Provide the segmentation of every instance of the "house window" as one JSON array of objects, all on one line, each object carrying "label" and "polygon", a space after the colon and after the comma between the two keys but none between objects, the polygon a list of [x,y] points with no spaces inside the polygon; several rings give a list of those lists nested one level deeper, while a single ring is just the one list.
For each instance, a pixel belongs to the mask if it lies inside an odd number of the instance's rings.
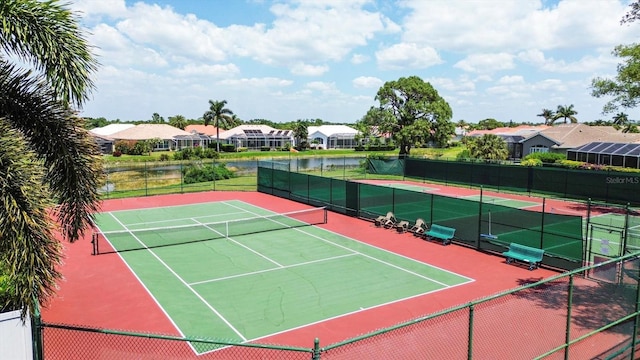
[{"label": "house window", "polygon": [[535,153],[545,153],[549,152],[549,148],[547,146],[541,145],[535,145],[531,147],[530,146],[529,152],[530,154]]}]

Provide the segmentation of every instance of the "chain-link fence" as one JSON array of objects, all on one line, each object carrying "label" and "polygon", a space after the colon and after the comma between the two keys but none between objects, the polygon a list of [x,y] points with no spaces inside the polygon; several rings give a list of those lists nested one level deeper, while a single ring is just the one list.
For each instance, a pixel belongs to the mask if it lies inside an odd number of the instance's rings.
[{"label": "chain-link fence", "polygon": [[204,159],[196,161],[166,161],[144,162],[109,163],[104,166],[106,180],[100,189],[104,198],[117,198],[176,193],[181,193],[216,190],[237,191],[256,191],[256,161],[227,162],[218,160]]},{"label": "chain-link fence", "polygon": [[[511,242],[546,250],[543,263],[554,267],[569,270],[582,267],[584,259],[583,218],[578,215],[553,214],[545,210],[544,205],[542,212],[532,211],[496,204],[484,203],[481,191],[479,200],[458,198],[392,187],[322,177],[312,174],[288,171],[285,166],[271,162],[260,162],[258,170],[258,191],[316,206],[324,206],[334,211],[353,216],[369,219],[375,219],[392,211],[396,219],[413,223],[422,218],[427,224],[436,224],[456,229],[454,241],[477,249],[498,252],[506,251]],[[492,232],[501,236],[482,236]]]},{"label": "chain-link fence", "polygon": [[404,176],[411,178],[442,182],[448,184],[475,186],[483,186],[499,190],[544,194],[568,198],[585,200],[589,199],[614,203],[625,203],[640,204],[640,174],[627,172],[585,170],[554,167],[530,167],[508,164],[478,162],[448,161],[412,158],[406,158],[404,168]]},{"label": "chain-link fence", "polygon": [[[37,359],[300,359],[528,359],[636,359],[640,354],[638,347],[639,296],[640,252],[579,269],[539,281],[533,278],[523,279],[520,287],[447,310],[411,320],[405,323],[321,348],[319,340],[309,339],[310,348],[231,342],[218,340],[117,331],[104,329],[48,323],[35,316],[34,347]],[[614,271],[615,276],[606,281],[600,281],[586,275],[600,270]]]}]

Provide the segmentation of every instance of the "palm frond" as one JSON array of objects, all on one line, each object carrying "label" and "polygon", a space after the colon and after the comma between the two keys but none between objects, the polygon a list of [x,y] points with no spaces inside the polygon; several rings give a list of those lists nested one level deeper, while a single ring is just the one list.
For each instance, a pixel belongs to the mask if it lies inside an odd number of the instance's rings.
[{"label": "palm frond", "polygon": [[62,5],[51,1],[25,0],[2,0],[0,4],[0,46],[5,52],[14,54],[32,65],[46,76],[58,99],[62,100],[65,105],[73,104],[79,107],[86,100],[88,93],[95,87],[89,76],[96,70],[98,64],[94,57],[82,31],[78,28],[76,16]]},{"label": "palm frond", "polygon": [[82,127],[82,122],[66,109],[65,105],[55,99],[52,89],[40,79],[30,76],[29,72],[18,72],[15,67],[0,60],[0,115],[6,118],[9,124],[23,134],[30,147],[41,161],[46,173],[46,178],[53,198],[58,202],[57,215],[63,227],[63,234],[71,241],[77,240],[90,223],[93,213],[97,210],[99,202],[98,186],[102,178],[102,168],[97,144]]},{"label": "palm frond", "polygon": [[0,117],[0,192],[4,204],[0,208],[0,268],[6,271],[7,283],[13,285],[6,290],[13,293],[3,296],[4,302],[0,307],[22,309],[24,315],[27,311],[34,312],[37,299],[46,299],[54,292],[57,280],[62,276],[55,268],[60,264],[61,254],[60,245],[53,235],[47,211],[51,204],[47,192],[47,187],[42,184],[44,172],[38,160],[21,132],[14,129],[6,119]]}]

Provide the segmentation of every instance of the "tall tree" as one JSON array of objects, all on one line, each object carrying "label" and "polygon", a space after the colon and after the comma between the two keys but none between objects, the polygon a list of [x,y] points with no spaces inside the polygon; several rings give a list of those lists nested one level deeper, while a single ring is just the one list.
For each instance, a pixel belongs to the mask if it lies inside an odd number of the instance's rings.
[{"label": "tall tree", "polygon": [[[614,97],[606,103],[603,108],[603,113],[611,113],[620,108],[634,108],[640,104],[640,44],[635,43],[628,45],[619,45],[615,47],[612,53],[616,57],[620,58],[622,62],[617,65],[617,74],[614,79],[599,77],[592,79],[592,96],[599,98],[607,96]],[[640,19],[640,1],[637,0],[630,3],[630,10],[622,17],[621,24],[630,23]]]},{"label": "tall tree", "polygon": [[622,63],[618,65],[617,74],[614,79],[604,78],[599,77],[592,80],[592,96],[599,98],[609,96],[614,97],[603,106],[603,113],[610,113],[620,108],[634,108],[640,104],[640,44],[632,44],[630,45],[619,45],[613,50],[613,55],[621,59]]},{"label": "tall tree", "polygon": [[572,123],[577,123],[578,121],[576,117],[574,116],[578,114],[578,112],[574,110],[574,105],[572,104],[568,106],[558,105],[555,116],[553,118],[554,121],[563,118],[566,125],[568,119]]},{"label": "tall tree", "polygon": [[412,146],[421,142],[434,141],[440,146],[446,145],[451,137],[455,132],[455,124],[451,121],[452,111],[448,103],[440,96],[435,88],[429,83],[416,76],[412,76],[387,82],[379,89],[375,98],[380,103],[379,107],[372,107],[360,121],[366,126],[376,127],[381,134],[389,134],[400,147],[400,156],[409,155]]},{"label": "tall tree", "polygon": [[294,124],[293,129],[294,137],[296,141],[296,147],[300,150],[304,148],[306,144],[308,137],[308,127],[309,123],[304,120],[297,120]]},{"label": "tall tree", "polygon": [[555,116],[555,114],[552,110],[544,108],[541,113],[536,115],[536,116],[543,117],[544,119],[544,124],[547,125],[551,125],[553,124],[553,120]]},{"label": "tall tree", "polygon": [[151,122],[149,123],[156,124],[163,124],[165,123],[165,119],[157,113],[153,113],[152,116]]},{"label": "tall tree", "polygon": [[613,117],[613,123],[614,125],[619,127],[623,127],[629,122],[628,115],[622,112],[620,112]]},{"label": "tall tree", "polygon": [[500,137],[494,134],[486,134],[480,137],[472,138],[467,140],[467,147],[472,158],[495,160],[504,160],[508,158],[508,150],[506,142]]},{"label": "tall tree", "polygon": [[477,129],[490,130],[492,130],[501,127],[505,127],[504,123],[492,118],[486,118],[488,119],[480,120],[478,123]]},{"label": "tall tree", "polygon": [[175,115],[177,116],[169,117],[169,125],[184,130],[188,123],[185,117],[181,115]]},{"label": "tall tree", "polygon": [[209,110],[204,113],[203,117],[205,121],[205,126],[213,122],[216,129],[216,146],[217,152],[220,152],[219,137],[219,130],[221,126],[228,128],[230,124],[233,113],[230,109],[226,108],[227,100],[217,101],[209,100]]},{"label": "tall tree", "polygon": [[[3,0],[0,4],[0,199],[0,268],[7,272],[5,277],[12,286],[0,307],[22,308],[24,314],[35,309],[38,300],[44,301],[55,292],[55,282],[61,276],[57,269],[61,258],[61,249],[54,235],[54,229],[59,229],[66,240],[74,242],[82,237],[99,205],[98,187],[102,179],[102,169],[97,144],[84,128],[84,121],[76,116],[73,107],[82,105],[93,87],[90,77],[96,71],[97,63],[74,14],[58,1],[16,0]],[[60,227],[53,223],[47,211],[51,209]],[[20,63],[11,63],[17,58]]]}]

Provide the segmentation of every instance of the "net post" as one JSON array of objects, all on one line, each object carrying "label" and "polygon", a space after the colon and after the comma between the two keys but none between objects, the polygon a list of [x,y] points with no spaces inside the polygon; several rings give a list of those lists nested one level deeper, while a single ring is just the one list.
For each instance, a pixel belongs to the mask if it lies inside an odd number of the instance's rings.
[{"label": "net post", "polygon": [[98,234],[94,232],[93,234],[92,232],[92,241],[91,239],[92,247],[92,255],[94,256],[98,254]]}]

